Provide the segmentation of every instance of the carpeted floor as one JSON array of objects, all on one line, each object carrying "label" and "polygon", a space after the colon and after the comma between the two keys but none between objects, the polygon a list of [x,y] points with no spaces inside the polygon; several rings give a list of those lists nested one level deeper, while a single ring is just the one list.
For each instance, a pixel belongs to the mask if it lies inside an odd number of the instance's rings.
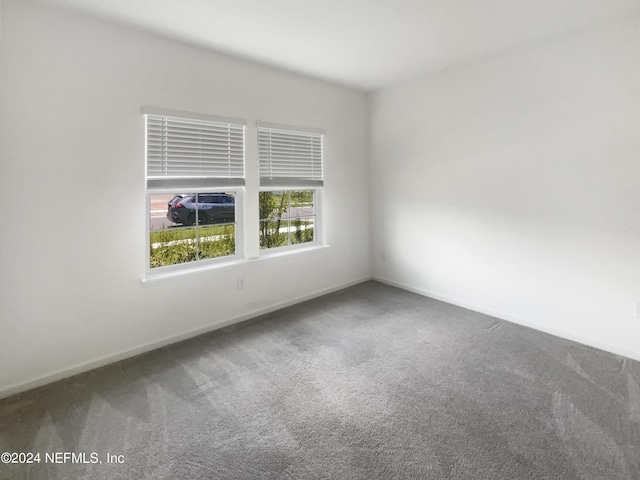
[{"label": "carpeted floor", "polygon": [[[27,465],[0,464],[2,479],[341,479],[640,479],[640,363],[374,282],[367,283],[57,383],[0,401],[0,452],[40,452],[40,463]],[[85,464],[60,452],[85,454]]]}]

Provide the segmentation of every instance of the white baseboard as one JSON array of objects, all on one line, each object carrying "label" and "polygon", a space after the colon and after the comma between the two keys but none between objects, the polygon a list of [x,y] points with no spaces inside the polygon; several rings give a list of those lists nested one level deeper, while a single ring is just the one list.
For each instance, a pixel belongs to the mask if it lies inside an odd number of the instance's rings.
[{"label": "white baseboard", "polygon": [[372,276],[365,276],[349,282],[301,296],[279,303],[274,304],[260,309],[254,310],[242,315],[216,323],[207,327],[190,331],[131,349],[102,357],[95,360],[60,370],[54,373],[35,378],[28,381],[19,383],[0,390],[0,399],[61,380],[72,376],[104,366],[154,350],[234,324],[238,323],[309,300],[371,280]]},{"label": "white baseboard", "polygon": [[497,311],[443,295],[381,277],[374,275],[372,279],[376,281],[421,295],[481,313],[495,317],[499,319],[524,326],[556,336],[562,338],[603,350],[608,352],[635,360],[640,361],[640,352],[635,351],[608,344],[591,338],[583,337],[567,331],[550,327],[546,325],[516,317],[512,315]]}]

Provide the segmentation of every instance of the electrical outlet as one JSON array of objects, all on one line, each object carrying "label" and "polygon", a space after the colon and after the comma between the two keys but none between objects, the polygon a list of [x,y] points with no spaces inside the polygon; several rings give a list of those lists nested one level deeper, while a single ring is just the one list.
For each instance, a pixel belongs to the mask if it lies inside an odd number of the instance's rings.
[{"label": "electrical outlet", "polygon": [[239,276],[237,279],[237,288],[240,289],[244,289],[245,285],[244,277],[243,276]]},{"label": "electrical outlet", "polygon": [[638,319],[640,319],[640,302],[634,302],[634,317]]},{"label": "electrical outlet", "polygon": [[381,259],[383,262],[386,261],[386,254],[383,250],[383,252],[381,252]]}]

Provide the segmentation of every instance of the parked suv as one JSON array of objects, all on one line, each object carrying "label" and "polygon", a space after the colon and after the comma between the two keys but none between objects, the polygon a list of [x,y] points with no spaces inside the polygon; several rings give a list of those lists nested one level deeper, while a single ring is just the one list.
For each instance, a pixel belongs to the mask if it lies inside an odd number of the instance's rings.
[{"label": "parked suv", "polygon": [[196,209],[198,214],[198,224],[230,223],[235,221],[235,198],[231,195],[223,193],[201,193],[196,195],[192,194],[179,195],[173,198],[168,204],[167,218],[172,222],[187,225],[194,225],[196,222]]}]

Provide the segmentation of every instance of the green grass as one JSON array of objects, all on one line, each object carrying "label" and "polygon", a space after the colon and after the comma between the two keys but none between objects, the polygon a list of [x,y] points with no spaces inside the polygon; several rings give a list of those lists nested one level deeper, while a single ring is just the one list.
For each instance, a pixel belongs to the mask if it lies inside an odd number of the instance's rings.
[{"label": "green grass", "polygon": [[[187,239],[195,239],[195,227],[175,227],[173,228],[165,229],[151,232],[150,240],[152,244],[156,243]],[[225,229],[230,225],[224,225],[220,226],[199,226],[200,237],[204,237],[220,235],[224,235],[226,231]]]},{"label": "green grass", "polygon": [[196,241],[196,227],[169,229],[152,232],[150,238],[150,267],[153,268],[190,262],[198,260],[231,255],[235,254],[235,225],[226,225],[222,226],[214,226],[198,227],[199,235]]},{"label": "green grass", "polygon": [[[209,225],[198,227],[198,240],[196,240],[196,227],[179,227],[150,232],[150,268],[193,262],[197,260],[227,256],[235,254],[235,225]],[[280,221],[280,228],[291,227],[289,232],[276,232],[277,220],[268,220],[266,238],[261,238],[260,244],[262,249],[310,242],[314,241],[314,222],[310,220],[293,219]]]},{"label": "green grass", "polygon": [[[290,220],[282,219],[280,222],[280,228],[288,227],[290,225],[294,227],[298,226],[302,226],[313,225],[314,221],[312,220],[300,220],[294,219]],[[277,219],[260,219],[261,223],[267,221],[268,221],[268,229],[275,229],[277,225]]]},{"label": "green grass", "polygon": [[298,229],[288,232],[276,232],[275,227],[269,229],[267,232],[266,238],[263,238],[261,232],[260,245],[260,249],[265,249],[310,242],[314,241],[314,228]]}]

